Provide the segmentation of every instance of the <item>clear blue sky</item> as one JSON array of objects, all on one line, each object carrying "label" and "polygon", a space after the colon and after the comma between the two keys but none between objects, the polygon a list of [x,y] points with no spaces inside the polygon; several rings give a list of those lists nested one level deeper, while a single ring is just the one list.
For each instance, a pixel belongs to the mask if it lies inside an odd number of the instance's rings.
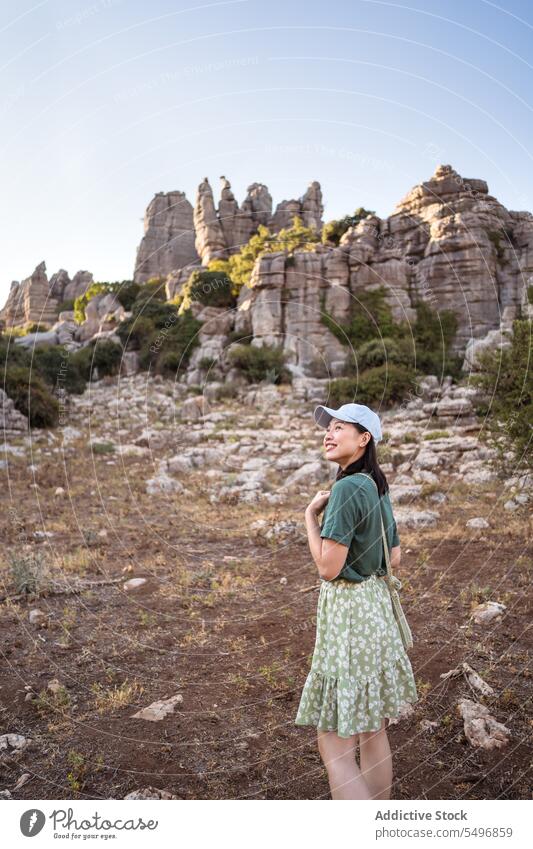
[{"label": "clear blue sky", "polygon": [[91,270],[99,281],[131,278],[146,205],[156,191],[184,190],[193,204],[198,183],[207,175],[218,198],[219,175],[226,174],[240,203],[250,182],[266,182],[275,202],[302,195],[311,179],[321,181],[327,221],[365,205],[384,217],[413,185],[429,178],[438,163],[451,163],[463,176],[485,178],[491,192],[510,209],[533,209],[532,116],[533,8],[523,0],[501,0],[500,5],[484,0],[387,0],[231,0],[213,3],[183,0],[4,0],[0,14],[1,228],[2,234],[0,300],[3,305],[11,279],[23,279],[44,258],[49,275],[59,268]]}]

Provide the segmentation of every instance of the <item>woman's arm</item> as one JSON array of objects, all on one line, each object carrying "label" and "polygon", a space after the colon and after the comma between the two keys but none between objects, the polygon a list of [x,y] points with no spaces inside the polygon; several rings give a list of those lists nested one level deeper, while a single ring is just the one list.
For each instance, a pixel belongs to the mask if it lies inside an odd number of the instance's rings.
[{"label": "woman's arm", "polygon": [[326,580],[331,580],[339,574],[344,565],[349,547],[333,540],[329,539],[322,539],[320,535],[321,530],[316,512],[308,507],[305,512],[305,520],[310,551],[321,577]]},{"label": "woman's arm", "polygon": [[391,569],[393,572],[399,567],[401,559],[401,549],[400,545],[391,548],[390,553],[390,561]]}]

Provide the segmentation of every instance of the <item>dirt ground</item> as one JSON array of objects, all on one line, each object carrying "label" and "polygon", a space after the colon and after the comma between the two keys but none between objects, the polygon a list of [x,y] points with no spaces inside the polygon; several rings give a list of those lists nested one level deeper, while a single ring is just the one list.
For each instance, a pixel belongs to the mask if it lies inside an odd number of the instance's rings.
[{"label": "dirt ground", "polygon": [[[201,473],[190,475],[193,500],[176,494],[146,495],[144,458],[123,456],[114,467],[81,440],[67,470],[53,458],[42,461],[33,476],[26,457],[9,456],[9,470],[1,469],[4,506],[1,518],[3,552],[0,575],[2,676],[0,694],[1,733],[19,733],[32,740],[25,752],[0,759],[0,787],[20,799],[120,799],[133,790],[152,785],[184,799],[329,799],[329,787],[316,745],[316,731],[292,724],[313,649],[318,580],[304,535],[303,512],[307,502],[296,496],[281,507],[245,504],[214,505],[204,496]],[[451,486],[437,527],[415,531],[401,530],[403,602],[416,642],[410,654],[420,697],[412,714],[389,727],[394,766],[393,799],[530,799],[532,794],[531,625],[531,524],[526,508],[510,515],[503,510],[498,486],[484,485],[473,502],[465,485]],[[476,696],[513,733],[506,747],[485,752],[469,745],[456,706],[460,697],[473,695],[465,677],[439,677],[465,660],[495,689],[494,697]],[[63,589],[87,582],[78,592],[44,591],[39,597],[17,598],[8,561],[25,543],[44,554]],[[258,518],[273,520],[293,518],[302,523],[302,539],[283,543],[267,542],[248,528]],[[139,708],[179,693],[184,697],[174,714],[157,723],[131,717]],[[500,622],[482,626],[471,622],[471,607],[484,600],[500,601],[508,607]],[[465,528],[467,518],[490,514],[490,528],[479,532]],[[121,588],[124,578],[148,577],[143,589],[128,594]],[[36,607],[48,617],[44,628],[29,623],[29,611]],[[44,529],[54,535],[37,540],[33,534]],[[437,722],[430,733],[421,721]],[[30,778],[15,790],[22,773]],[[65,487],[64,496],[55,496],[56,487]],[[55,694],[46,686],[56,678]]]}]

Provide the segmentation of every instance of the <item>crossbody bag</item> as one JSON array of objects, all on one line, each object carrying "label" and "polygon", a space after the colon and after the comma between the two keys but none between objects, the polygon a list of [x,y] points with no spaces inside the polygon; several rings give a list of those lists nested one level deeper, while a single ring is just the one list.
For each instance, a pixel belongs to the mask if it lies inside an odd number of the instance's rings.
[{"label": "crossbody bag", "polygon": [[[385,555],[387,573],[384,577],[389,590],[394,615],[399,629],[403,644],[405,649],[409,649],[413,647],[413,641],[411,631],[400,602],[399,591],[402,587],[401,581],[397,577],[393,575],[391,570],[389,550],[381,512],[381,503],[380,506],[380,514],[383,544]],[[372,476],[362,472],[356,474],[361,474],[371,479],[375,486],[379,496],[379,491],[376,483]]]}]

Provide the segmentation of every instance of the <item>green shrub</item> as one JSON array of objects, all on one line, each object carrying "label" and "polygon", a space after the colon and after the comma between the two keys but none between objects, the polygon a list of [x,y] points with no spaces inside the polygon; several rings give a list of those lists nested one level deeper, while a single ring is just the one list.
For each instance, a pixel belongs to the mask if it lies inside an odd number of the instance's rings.
[{"label": "green shrub", "polygon": [[40,428],[53,427],[57,425],[59,417],[59,402],[52,394],[42,378],[25,366],[9,365],[4,372],[4,388],[7,394],[13,401],[16,409],[28,417],[30,426]]},{"label": "green shrub", "polygon": [[457,329],[457,318],[451,310],[433,311],[428,304],[421,302],[416,306],[417,318],[412,328],[416,347],[416,364],[417,370],[425,374],[448,374],[456,378],[460,377],[463,358],[458,356],[451,356],[449,351]]},{"label": "green shrub", "polygon": [[509,450],[513,451],[519,469],[531,469],[533,465],[531,442],[533,431],[533,383],[531,361],[533,322],[526,319],[514,320],[510,347],[486,351],[479,355],[478,360],[480,372],[471,376],[472,383],[483,391],[488,399],[479,405],[478,412],[484,416],[487,432],[482,437],[490,441],[490,445],[499,449],[502,455]]},{"label": "green shrub", "polygon": [[143,285],[127,280],[111,282],[94,282],[82,295],[75,299],[73,306],[75,321],[80,324],[86,319],[86,307],[89,301],[97,295],[103,293],[111,293],[124,308],[129,311],[137,298],[161,297],[161,287],[163,291],[162,298],[165,298],[164,283],[160,279],[149,281]]},{"label": "green shrub", "polygon": [[251,345],[241,345],[237,344],[228,350],[228,359],[232,366],[240,370],[249,382],[258,382],[264,380],[275,384],[284,383],[291,383],[292,375],[285,365],[285,359],[282,349],[268,346],[258,347]]},{"label": "green shrub", "polygon": [[143,345],[152,335],[156,328],[153,320],[142,315],[137,314],[119,324],[116,331],[124,346],[129,350],[139,350]]},{"label": "green shrub", "polygon": [[50,329],[49,326],[35,322],[28,322],[24,327],[23,331],[24,331],[22,335],[29,335],[31,334],[45,332]]},{"label": "green shrub", "polygon": [[182,290],[178,299],[183,311],[189,308],[192,302],[196,302],[215,307],[226,307],[231,308],[235,307],[237,300],[235,287],[227,273],[223,271],[203,270],[195,269],[192,273]]},{"label": "green shrub", "polygon": [[139,354],[139,364],[141,369],[148,370],[154,370],[159,373],[169,375],[184,371],[188,365],[192,351],[199,343],[198,332],[202,325],[202,322],[194,318],[189,310],[180,315],[176,314],[174,306],[173,322],[154,331],[144,341]]},{"label": "green shrub", "polygon": [[77,323],[80,324],[84,322],[86,318],[86,307],[90,300],[99,294],[113,292],[113,284],[102,282],[95,282],[90,285],[86,291],[86,292],[76,298],[74,302],[74,318]]},{"label": "green shrub", "polygon": [[140,288],[135,300],[150,300],[154,299],[166,301],[166,283],[165,278],[160,278],[154,277],[142,284],[139,284]]},{"label": "green shrub", "polygon": [[381,366],[366,370],[357,377],[338,378],[332,381],[329,388],[329,401],[331,406],[337,407],[345,403],[355,402],[370,405],[378,403],[381,407],[388,406],[401,401],[414,391],[416,384],[414,373],[405,367],[393,365]]},{"label": "green shrub", "polygon": [[90,446],[91,450],[93,454],[101,455],[115,453],[115,444],[108,442],[97,443],[99,442],[93,442]]},{"label": "green shrub", "polygon": [[355,226],[363,219],[370,215],[375,215],[374,211],[367,210],[359,206],[351,216],[346,216],[341,219],[336,220],[332,220],[324,224],[322,231],[322,243],[332,242],[336,245],[338,245],[342,236],[350,227]]},{"label": "green shrub", "polygon": [[86,381],[76,362],[73,353],[58,345],[38,346],[33,353],[33,366],[51,388],[59,386],[68,393],[81,394],[85,391]]},{"label": "green shrub", "polygon": [[132,318],[141,317],[145,319],[150,319],[153,323],[155,328],[161,328],[172,323],[177,319],[178,311],[175,304],[166,303],[157,298],[146,298],[137,298],[131,308]]},{"label": "green shrub", "polygon": [[358,365],[362,368],[374,368],[389,363],[424,374],[448,374],[457,379],[461,376],[462,357],[449,354],[457,329],[457,318],[451,310],[434,311],[428,304],[421,302],[416,306],[417,318],[411,326],[408,322],[395,322],[390,307],[386,301],[386,288],[382,285],[377,289],[361,293],[352,304],[349,321],[341,324],[325,311],[325,294],[321,298],[321,322],[345,345],[352,348],[347,361],[348,373]]},{"label": "green shrub", "polygon": [[229,333],[227,337],[226,348],[236,343],[247,345],[251,344],[253,337],[251,334],[245,334],[241,331],[236,331],[234,330]]},{"label": "green shrub", "polygon": [[[293,216],[291,227],[284,227],[276,233],[271,233],[265,225],[259,225],[258,230],[241,249],[227,259],[214,259],[209,262],[206,271],[225,274],[232,284],[232,295],[236,298],[243,286],[250,284],[252,270],[258,257],[267,253],[286,251],[288,264],[294,251],[313,251],[320,240],[319,234],[312,228],[306,227],[299,216]],[[189,308],[190,302],[185,291],[177,296],[176,300],[181,312]]]},{"label": "green shrub", "polygon": [[389,337],[382,338],[374,338],[362,344],[357,350],[358,365],[361,370],[380,366],[389,363],[407,366],[413,365],[413,347],[411,343],[408,339],[396,339]]},{"label": "green shrub", "polygon": [[431,431],[423,435],[423,439],[426,440],[431,441],[436,439],[447,438],[450,436],[449,432],[445,430],[434,430],[436,431]]},{"label": "green shrub", "polygon": [[70,355],[73,363],[85,380],[90,380],[95,366],[98,370],[98,378],[108,375],[113,375],[118,373],[123,354],[122,346],[109,339],[99,339],[85,347],[74,352]]},{"label": "green shrub", "polygon": [[8,365],[21,365],[30,367],[32,362],[32,353],[20,345],[16,345],[10,333],[10,329],[0,337],[0,368],[4,369]]},{"label": "green shrub", "polygon": [[130,280],[125,280],[116,286],[115,296],[124,309],[127,311],[131,310],[132,306],[142,289],[141,285]]},{"label": "green shrub", "polygon": [[349,321],[345,324],[339,322],[327,313],[324,306],[325,296],[322,297],[321,322],[345,345],[350,345],[357,350],[362,344],[380,337],[396,338],[407,334],[407,328],[403,325],[395,325],[390,307],[386,301],[386,289],[383,285],[376,289],[363,292],[354,297],[351,306],[351,315]]}]

